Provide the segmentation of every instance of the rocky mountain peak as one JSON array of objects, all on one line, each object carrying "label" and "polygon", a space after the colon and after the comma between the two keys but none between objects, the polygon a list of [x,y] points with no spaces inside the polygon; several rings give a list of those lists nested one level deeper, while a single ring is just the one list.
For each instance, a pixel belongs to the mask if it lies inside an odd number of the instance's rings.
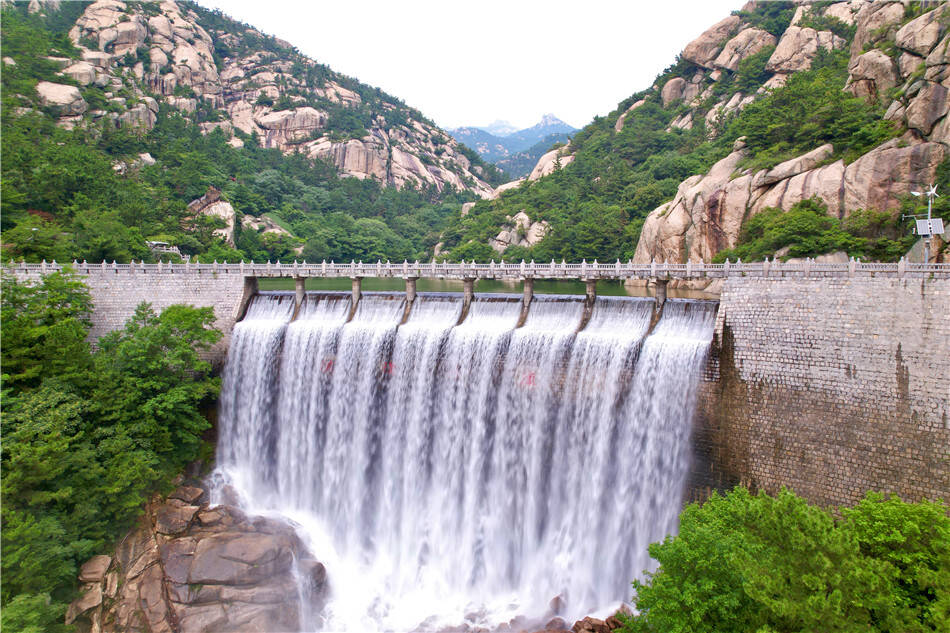
[{"label": "rocky mountain peak", "polygon": [[[290,153],[301,153],[332,162],[342,174],[401,187],[468,190],[483,196],[490,194],[489,168],[417,111],[385,93],[340,74],[299,53],[292,45],[191,2],[127,3],[120,0],[96,0],[79,17],[68,34],[81,53],[81,60],[67,66],[62,73],[81,85],[102,88],[113,107],[88,109],[73,92],[45,85],[45,99],[59,111],[62,125],[73,126],[108,118],[119,124],[149,129],[154,125],[158,102],[164,103],[199,124],[203,133],[221,130],[237,147],[251,140]],[[114,100],[124,94],[122,105]]]}]

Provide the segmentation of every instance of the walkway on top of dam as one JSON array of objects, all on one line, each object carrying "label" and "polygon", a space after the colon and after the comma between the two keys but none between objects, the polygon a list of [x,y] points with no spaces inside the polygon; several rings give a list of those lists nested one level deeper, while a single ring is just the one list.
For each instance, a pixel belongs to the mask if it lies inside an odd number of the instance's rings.
[{"label": "walkway on top of dam", "polygon": [[[238,274],[251,277],[323,278],[393,278],[416,279],[421,278],[467,280],[490,279],[496,280],[547,279],[567,280],[688,279],[742,277],[841,277],[869,276],[950,278],[950,264],[941,263],[929,264],[910,262],[905,259],[895,263],[868,263],[853,259],[846,263],[827,263],[806,259],[795,263],[784,263],[779,260],[749,263],[727,261],[721,264],[688,262],[682,265],[655,261],[650,264],[586,262],[577,263],[495,262],[486,263],[464,262],[403,262],[349,263],[323,262],[318,264],[303,262],[283,263],[240,263],[180,264],[166,263],[150,264],[135,262],[130,264],[73,262],[70,266],[76,273],[113,272],[117,274],[171,274],[175,273],[208,274]],[[41,274],[61,270],[62,264],[44,262],[38,264],[9,262],[8,272]]]}]

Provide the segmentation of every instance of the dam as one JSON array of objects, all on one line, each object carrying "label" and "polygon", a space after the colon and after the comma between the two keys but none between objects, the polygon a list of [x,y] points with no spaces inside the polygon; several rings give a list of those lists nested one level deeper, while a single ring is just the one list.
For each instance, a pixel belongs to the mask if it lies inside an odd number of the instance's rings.
[{"label": "dam", "polygon": [[[75,265],[94,301],[92,338],[120,327],[142,300],[158,309],[176,303],[212,307],[225,338],[212,354],[224,377],[219,425],[218,492],[252,510],[293,520],[329,569],[334,602],[304,618],[326,628],[381,628],[411,621],[425,604],[434,622],[487,622],[557,604],[580,610],[627,597],[631,578],[650,566],[644,545],[672,529],[683,502],[740,484],[774,493],[784,486],[824,507],[855,503],[869,490],[898,494],[906,500],[950,498],[950,267],[943,265],[851,263],[847,264],[781,263],[629,266],[617,263],[577,269],[554,265],[445,264],[443,268],[352,264],[327,266],[326,275],[353,279],[351,293],[307,292],[303,279],[324,274],[321,265]],[[587,280],[589,290],[601,279],[645,279],[655,286],[653,298],[547,297],[531,293],[534,276]],[[665,285],[698,278],[719,280],[718,303],[666,299]],[[417,275],[460,279],[463,293],[437,295],[414,292]],[[498,297],[476,292],[481,277],[520,280],[523,293]],[[406,293],[363,293],[360,280],[379,275],[405,279]],[[296,278],[296,292],[259,292],[258,278]],[[7,268],[21,279],[34,278],[59,266],[35,264]],[[606,516],[625,512],[624,540]]]},{"label": "dam", "polygon": [[654,300],[634,298],[598,298],[586,324],[584,297],[536,296],[523,320],[520,295],[477,295],[464,316],[462,294],[418,295],[404,323],[405,294],[364,294],[349,321],[351,297],[341,293],[307,293],[295,320],[293,293],[257,294],[233,332],[220,398],[217,482],[252,512],[282,514],[296,523],[335,581],[321,622],[304,622],[304,629],[407,630],[453,626],[494,627],[520,615],[541,618],[555,599],[572,618],[617,604],[628,597],[630,581],[652,567],[646,546],[675,531],[690,463],[689,440],[702,369],[713,334],[717,302],[670,299],[653,329]]}]

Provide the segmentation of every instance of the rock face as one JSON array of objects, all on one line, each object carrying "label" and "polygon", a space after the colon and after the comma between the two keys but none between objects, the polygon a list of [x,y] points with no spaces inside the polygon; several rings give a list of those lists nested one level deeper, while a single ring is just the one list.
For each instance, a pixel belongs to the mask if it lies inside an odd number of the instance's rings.
[{"label": "rock face", "polygon": [[690,178],[681,183],[675,198],[650,213],[644,225],[633,262],[643,264],[654,260],[673,262],[708,261],[721,250],[736,246],[743,221],[770,206],[787,210],[800,201],[818,196],[827,206],[829,215],[845,218],[852,210],[864,208],[893,209],[899,206],[899,197],[932,181],[937,167],[946,155],[946,147],[940,143],[922,142],[910,144],[895,138],[846,166],[840,161],[821,167],[816,166],[831,154],[831,146],[824,146],[770,169],[753,174],[747,171],[732,177],[747,151],[740,140],[731,154],[714,165],[707,174]]},{"label": "rock face", "polygon": [[766,69],[772,72],[786,74],[806,70],[810,67],[813,60],[819,49],[831,50],[842,47],[846,41],[829,31],[817,31],[811,28],[804,28],[796,26],[790,26],[783,35],[772,55],[767,62]]},{"label": "rock face", "polygon": [[[897,209],[901,197],[933,180],[936,168],[950,149],[950,18],[950,5],[943,3],[904,24],[904,5],[897,2],[867,2],[855,0],[815,9],[804,3],[797,8],[794,23],[785,30],[766,66],[775,74],[762,89],[782,85],[789,75],[809,68],[819,49],[843,48],[845,41],[828,31],[818,31],[798,24],[812,9],[856,26],[857,34],[851,52],[846,90],[859,97],[888,106],[885,118],[910,130],[902,137],[883,144],[847,165],[841,160],[828,163],[835,149],[828,144],[758,173],[739,170],[747,151],[742,143],[705,174],[692,176],[681,183],[674,199],[651,212],[644,225],[634,258],[639,264],[651,261],[709,261],[718,251],[735,246],[744,221],[768,207],[787,209],[802,200],[818,196],[834,217],[845,217],[858,208]],[[758,41],[762,36],[739,24],[711,62],[707,62],[715,40],[705,35],[692,44],[690,61],[728,71],[734,51],[743,50],[741,43]],[[715,135],[717,123],[729,112],[736,110],[756,96],[737,93],[712,106],[704,117],[708,132]],[[674,103],[693,78],[672,77],[662,89],[663,103]],[[696,123],[692,105],[714,93],[707,88],[670,127],[687,127]]]},{"label": "rock face", "polygon": [[519,246],[528,247],[533,246],[541,241],[550,229],[550,225],[545,221],[532,222],[525,212],[521,211],[508,219],[511,224],[506,224],[495,238],[489,241],[491,246],[497,253],[502,253],[511,246]]},{"label": "rock face", "polygon": [[207,216],[219,218],[224,221],[225,227],[213,230],[214,234],[220,237],[230,246],[234,247],[234,234],[236,218],[236,212],[230,203],[221,199],[221,191],[211,186],[204,196],[189,203],[188,210],[192,217]]},{"label": "rock face", "polygon": [[714,67],[736,71],[741,61],[767,47],[776,45],[777,41],[775,37],[766,31],[756,28],[749,28],[741,31],[734,37],[727,42],[722,50],[713,62]]},{"label": "rock face", "polygon": [[730,37],[739,26],[741,21],[738,16],[729,16],[714,25],[686,46],[682,53],[682,57],[704,68],[712,69],[714,61],[723,48],[723,44],[728,41]]},{"label": "rock face", "polygon": [[849,77],[846,89],[856,96],[862,97],[869,101],[877,102],[885,97],[888,91],[898,83],[898,70],[893,61],[889,56],[879,49],[874,49],[857,57],[849,67]]},{"label": "rock face", "polygon": [[573,161],[574,157],[570,152],[570,146],[566,146],[550,151],[541,156],[536,165],[532,170],[528,177],[528,181],[533,181],[552,173],[558,169],[565,167]]},{"label": "rock face", "polygon": [[299,631],[299,598],[295,573],[306,573],[312,580],[312,594],[306,597],[318,603],[326,593],[326,575],[322,564],[310,558],[290,526],[271,519],[246,517],[240,510],[229,506],[208,506],[204,489],[184,485],[165,500],[152,500],[138,524],[118,545],[114,557],[96,556],[81,568],[82,595],[68,607],[67,623],[75,622],[81,631],[145,633],[188,633],[282,631]]},{"label": "rock face", "polygon": [[[193,8],[168,0],[145,5],[114,0],[98,0],[87,6],[68,34],[81,53],[81,61],[58,60],[64,74],[84,86],[94,85],[104,89],[107,98],[120,91],[142,101],[152,93],[190,119],[200,111],[215,110],[217,118],[200,126],[203,134],[218,129],[230,137],[236,130],[256,135],[263,146],[325,158],[335,164],[342,174],[359,178],[373,178],[390,185],[473,191],[484,198],[492,195],[483,167],[472,164],[462,148],[451,137],[396,100],[334,72],[295,51],[291,46],[238,23],[230,30],[204,29],[201,16]],[[97,113],[83,117],[88,107],[74,87],[44,82],[40,90],[40,104],[53,112],[64,126],[82,125],[106,116],[116,124],[147,130],[155,125],[158,109],[130,101],[124,110]],[[335,116],[347,119],[348,133],[341,134],[339,121],[330,120]],[[245,141],[233,136],[229,144],[240,148]],[[366,134],[351,122],[353,117],[362,121]],[[340,112],[340,108],[357,110],[351,115]],[[125,104],[112,100],[112,109]],[[267,39],[272,46],[256,45]],[[363,94],[373,101],[367,107]]]},{"label": "rock face", "polygon": [[82,96],[78,88],[74,86],[53,83],[45,81],[40,81],[36,88],[39,98],[40,105],[49,108],[57,114],[63,116],[81,115],[88,109],[88,105]]}]

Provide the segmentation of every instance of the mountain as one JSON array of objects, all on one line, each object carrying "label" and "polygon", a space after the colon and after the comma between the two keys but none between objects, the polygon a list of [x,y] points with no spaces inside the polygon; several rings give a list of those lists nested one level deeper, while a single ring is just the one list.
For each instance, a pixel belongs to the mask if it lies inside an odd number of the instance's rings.
[{"label": "mountain", "polygon": [[519,128],[507,121],[501,120],[496,120],[488,125],[478,128],[495,136],[502,137],[507,136],[518,131]]},{"label": "mountain", "polygon": [[515,153],[494,162],[495,166],[514,178],[520,178],[529,174],[542,156],[556,145],[566,145],[570,139],[570,134],[564,133],[553,133],[545,136],[539,141],[527,149]]},{"label": "mountain", "polygon": [[[551,143],[560,141],[577,130],[551,114],[545,114],[537,124],[528,128],[517,130],[505,122],[499,120],[486,127],[461,127],[449,131],[456,140],[473,148],[484,160],[494,163],[529,149],[536,144],[544,142],[547,137],[555,136]],[[523,155],[513,163],[519,165],[526,159]],[[529,155],[541,155],[536,150],[532,150]],[[508,171],[509,175],[518,176],[523,174]],[[544,149],[545,152],[550,146],[550,142]]]},{"label": "mountain", "polygon": [[[430,250],[452,205],[490,195],[501,173],[404,102],[302,55],[293,45],[191,2],[124,2],[117,0],[66,2],[3,2],[3,213],[0,222],[8,255],[30,259],[152,259],[147,242],[166,242],[195,257],[229,259],[422,257]],[[207,194],[220,195],[229,210],[213,231],[199,223],[215,221],[188,214],[187,204]]]},{"label": "mountain", "polygon": [[[479,202],[445,231],[440,247],[454,259],[567,260],[701,261],[813,256],[834,252],[867,260],[894,261],[907,252],[916,239],[902,214],[926,212],[926,206],[908,194],[933,181],[942,189],[950,185],[950,4],[855,0],[848,2],[750,2],[708,29],[687,47],[652,83],[574,134],[568,146],[544,155],[528,180],[499,186],[493,200]],[[520,226],[543,226],[534,239],[515,242],[507,238]],[[950,203],[937,198],[934,213],[948,217]]]}]

